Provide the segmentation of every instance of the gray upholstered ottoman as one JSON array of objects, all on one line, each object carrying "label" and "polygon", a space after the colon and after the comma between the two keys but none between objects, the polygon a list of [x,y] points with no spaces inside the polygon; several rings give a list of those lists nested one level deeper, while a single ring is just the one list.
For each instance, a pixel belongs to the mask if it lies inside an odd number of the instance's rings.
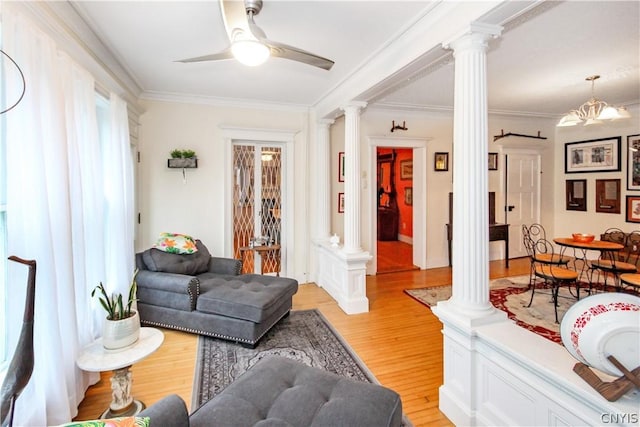
[{"label": "gray upholstered ottoman", "polygon": [[201,406],[188,417],[183,402],[175,396],[168,397],[146,409],[141,415],[150,417],[152,427],[190,426],[194,427],[217,426],[294,426],[305,427],[312,426],[349,427],[402,426],[402,406],[399,394],[382,386],[353,380],[316,368],[312,368],[298,362],[280,357],[267,357],[259,362],[215,397]]}]

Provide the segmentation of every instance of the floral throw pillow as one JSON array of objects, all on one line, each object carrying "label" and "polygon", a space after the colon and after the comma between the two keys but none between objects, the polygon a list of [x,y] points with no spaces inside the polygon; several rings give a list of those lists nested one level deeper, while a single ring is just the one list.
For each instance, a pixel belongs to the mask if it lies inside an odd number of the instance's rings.
[{"label": "floral throw pillow", "polygon": [[122,418],[104,419],[100,420],[82,421],[73,422],[62,425],[58,427],[149,427],[150,423],[150,417],[120,417]]},{"label": "floral throw pillow", "polygon": [[194,239],[190,236],[182,234],[161,232],[161,234],[153,248],[169,253],[180,254],[192,254],[198,251]]}]

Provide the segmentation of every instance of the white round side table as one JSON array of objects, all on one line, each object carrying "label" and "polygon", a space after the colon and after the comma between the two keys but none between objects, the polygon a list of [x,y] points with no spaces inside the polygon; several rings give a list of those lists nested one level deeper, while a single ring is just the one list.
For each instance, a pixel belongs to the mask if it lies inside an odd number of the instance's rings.
[{"label": "white round side table", "polygon": [[140,361],[147,357],[158,349],[164,340],[164,334],[158,329],[147,327],[141,327],[138,341],[128,346],[120,349],[112,350],[104,349],[101,337],[85,347],[76,362],[79,368],[86,371],[97,372],[112,370],[113,374],[111,378],[112,400],[108,409],[99,418],[109,418],[135,415],[145,408],[144,403],[133,398],[131,393],[132,381],[131,365]]}]

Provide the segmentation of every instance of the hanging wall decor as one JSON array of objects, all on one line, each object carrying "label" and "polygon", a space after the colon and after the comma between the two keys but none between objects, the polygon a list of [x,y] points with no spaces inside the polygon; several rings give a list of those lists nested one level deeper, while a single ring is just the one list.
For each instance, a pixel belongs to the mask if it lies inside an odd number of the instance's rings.
[{"label": "hanging wall decor", "polygon": [[338,181],[340,182],[344,182],[345,178],[345,156],[344,158],[345,153],[343,152],[339,152],[338,161]]},{"label": "hanging wall decor", "polygon": [[640,135],[629,135],[627,138],[627,189],[634,191],[640,190]]},{"label": "hanging wall decor", "polygon": [[185,150],[175,149],[170,152],[171,158],[168,159],[167,164],[168,168],[197,168],[198,164],[196,155],[195,151],[191,150]]},{"label": "hanging wall decor", "polygon": [[621,179],[598,179],[596,182],[596,212],[609,213],[613,213],[620,214],[620,195]]},{"label": "hanging wall decor", "polygon": [[586,194],[587,190],[587,179],[580,179],[578,180],[566,180],[566,210],[583,211],[587,210]]},{"label": "hanging wall decor", "polygon": [[621,137],[616,137],[606,138],[591,140],[565,143],[565,173],[605,172],[621,170],[620,160],[621,156],[620,150],[621,142]]},{"label": "hanging wall decor", "polygon": [[488,170],[497,170],[498,168],[498,153],[489,153],[488,156]]},{"label": "hanging wall decor", "polygon": [[436,152],[434,156],[434,170],[437,171],[448,171],[448,165],[449,161],[448,157],[449,153],[447,152]]}]

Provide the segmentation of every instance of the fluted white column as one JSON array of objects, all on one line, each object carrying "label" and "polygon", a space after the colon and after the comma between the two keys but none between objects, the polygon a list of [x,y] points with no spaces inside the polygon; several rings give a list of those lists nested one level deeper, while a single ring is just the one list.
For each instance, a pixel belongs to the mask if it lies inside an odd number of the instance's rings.
[{"label": "fluted white column", "polygon": [[360,192],[361,181],[360,172],[360,112],[367,104],[363,102],[353,102],[341,108],[345,113],[345,181],[344,196],[345,200],[344,225],[344,245],[343,250],[347,253],[356,253],[361,252],[360,221],[361,215]]},{"label": "fluted white column", "polygon": [[330,234],[330,226],[331,200],[330,187],[331,183],[330,178],[331,163],[330,148],[330,128],[334,121],[329,119],[321,119],[317,125],[316,158],[311,164],[316,165],[315,174],[317,178],[314,198],[316,201],[316,207],[314,210],[317,216],[317,223],[315,229],[315,238],[321,240],[325,240],[329,238]]},{"label": "fluted white column", "polygon": [[487,41],[500,33],[500,27],[474,24],[470,32],[451,42],[449,46],[454,52],[455,64],[453,145],[454,149],[453,184],[453,282],[451,303],[473,317],[480,316],[493,310],[489,297],[488,179],[488,126],[486,61]]}]

